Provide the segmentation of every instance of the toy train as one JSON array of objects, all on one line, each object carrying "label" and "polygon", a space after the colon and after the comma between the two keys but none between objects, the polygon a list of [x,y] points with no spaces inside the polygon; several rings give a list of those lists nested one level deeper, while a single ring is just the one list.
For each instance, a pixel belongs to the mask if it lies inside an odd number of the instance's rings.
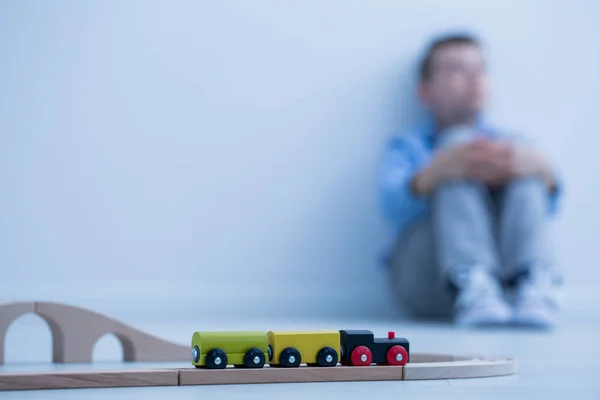
[{"label": "toy train", "polygon": [[267,364],[271,367],[294,368],[304,364],[317,367],[334,367],[340,364],[346,366],[369,366],[373,364],[403,366],[409,361],[409,341],[404,338],[396,338],[394,332],[389,332],[387,338],[375,338],[373,332],[366,330],[323,330],[319,331],[271,331],[211,332],[194,332],[192,339],[192,364],[197,368],[222,369],[230,365],[239,368],[262,368]]}]

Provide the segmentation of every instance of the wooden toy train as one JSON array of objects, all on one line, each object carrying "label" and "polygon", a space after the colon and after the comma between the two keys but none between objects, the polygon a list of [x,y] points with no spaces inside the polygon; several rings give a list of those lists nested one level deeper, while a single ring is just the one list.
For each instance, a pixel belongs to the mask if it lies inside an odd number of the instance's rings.
[{"label": "wooden toy train", "polygon": [[294,368],[304,364],[317,367],[334,367],[340,364],[346,366],[394,365],[401,366],[409,362],[409,341],[404,338],[395,338],[394,332],[389,332],[387,338],[376,338],[370,330],[322,330],[320,331],[271,331],[211,332],[194,332],[192,339],[192,365],[198,368],[223,369],[230,365],[240,368],[262,368],[267,364],[272,367]]}]

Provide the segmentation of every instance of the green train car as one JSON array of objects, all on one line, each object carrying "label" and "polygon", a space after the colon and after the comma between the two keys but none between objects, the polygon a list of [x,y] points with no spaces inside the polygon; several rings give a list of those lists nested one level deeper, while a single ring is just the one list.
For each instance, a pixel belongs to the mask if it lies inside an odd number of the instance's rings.
[{"label": "green train car", "polygon": [[265,364],[266,360],[270,357],[268,340],[266,332],[256,331],[243,331],[239,332],[194,332],[192,339],[192,363],[196,368],[205,367],[209,369],[222,369],[230,365],[237,367],[254,368],[262,368]]}]

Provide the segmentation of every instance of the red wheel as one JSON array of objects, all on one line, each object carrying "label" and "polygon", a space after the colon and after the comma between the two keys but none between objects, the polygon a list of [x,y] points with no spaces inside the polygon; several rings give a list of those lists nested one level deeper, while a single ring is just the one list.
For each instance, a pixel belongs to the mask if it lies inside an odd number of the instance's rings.
[{"label": "red wheel", "polygon": [[399,345],[396,345],[391,347],[388,351],[386,355],[386,360],[389,365],[405,365],[408,360],[408,354],[405,348]]},{"label": "red wheel", "polygon": [[372,362],[372,354],[369,348],[365,346],[357,346],[352,352],[350,357],[352,365],[361,366],[369,366]]}]

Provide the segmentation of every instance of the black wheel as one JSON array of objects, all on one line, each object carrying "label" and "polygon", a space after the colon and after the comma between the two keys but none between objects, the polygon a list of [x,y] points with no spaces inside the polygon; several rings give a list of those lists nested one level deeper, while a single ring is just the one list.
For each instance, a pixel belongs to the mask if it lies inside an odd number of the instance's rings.
[{"label": "black wheel", "polygon": [[197,345],[193,347],[192,352],[192,359],[194,363],[198,363],[198,362],[200,358],[200,350],[198,346]]},{"label": "black wheel", "polygon": [[329,347],[323,347],[318,353],[316,359],[319,366],[325,367],[329,367],[336,366],[338,362],[338,354],[333,348]]},{"label": "black wheel", "polygon": [[223,369],[227,367],[228,361],[226,353],[222,350],[217,348],[218,349],[213,349],[208,352],[205,359],[205,364],[208,369]]},{"label": "black wheel", "polygon": [[285,348],[281,353],[279,362],[282,367],[286,367],[291,368],[300,366],[301,362],[301,354],[297,349],[293,348]]},{"label": "black wheel", "polygon": [[268,359],[270,363],[273,359],[273,349],[270,343],[268,346]]},{"label": "black wheel", "polygon": [[265,355],[263,351],[257,348],[252,348],[245,353],[244,360],[244,366],[248,368],[262,368],[265,364]]}]

